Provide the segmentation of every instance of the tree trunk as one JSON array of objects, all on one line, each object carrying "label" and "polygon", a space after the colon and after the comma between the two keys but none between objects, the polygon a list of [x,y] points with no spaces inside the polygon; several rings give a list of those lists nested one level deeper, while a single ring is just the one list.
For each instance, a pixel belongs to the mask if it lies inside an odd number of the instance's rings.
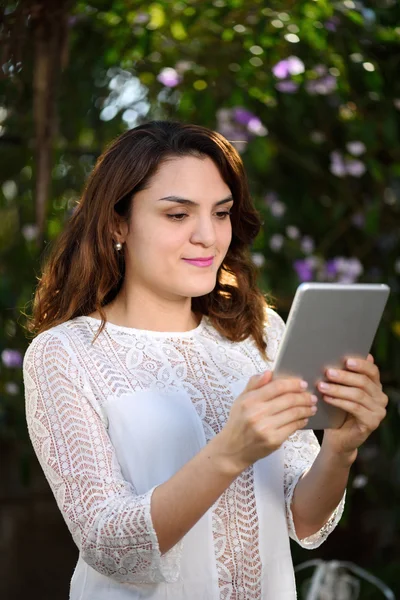
[{"label": "tree trunk", "polygon": [[59,75],[66,62],[67,35],[68,27],[67,22],[70,0],[59,0],[56,4],[51,0],[43,0],[36,4],[32,17],[35,56],[33,82],[34,104],[35,144],[36,172],[36,221],[38,228],[38,244],[42,245],[45,228],[51,179],[52,159],[57,120],[57,92],[59,80]]}]

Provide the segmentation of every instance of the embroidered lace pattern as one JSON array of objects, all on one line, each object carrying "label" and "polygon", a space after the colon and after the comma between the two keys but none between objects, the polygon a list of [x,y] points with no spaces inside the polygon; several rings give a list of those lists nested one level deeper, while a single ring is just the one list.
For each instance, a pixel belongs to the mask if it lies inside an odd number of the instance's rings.
[{"label": "embroidered lace pattern", "polygon": [[[246,378],[273,365],[261,359],[253,340],[232,344],[213,329],[206,318],[193,335],[164,334],[160,335],[109,326],[91,346],[98,325],[90,318],[80,317],[42,334],[33,341],[24,358],[27,422],[32,443],[70,531],[86,562],[99,572],[121,582],[141,583],[170,582],[178,580],[182,542],[161,557],[150,513],[151,490],[142,496],[123,477],[107,432],[107,418],[103,406],[106,401],[117,401],[119,396],[137,390],[171,391],[185,389],[201,419],[207,442],[225,425],[234,398],[228,384]],[[221,600],[258,600],[261,596],[261,560],[258,544],[259,533],[254,490],[254,473],[251,467],[244,471],[221,496],[212,508],[213,534]],[[322,530],[305,540],[297,540],[290,505],[296,483],[318,454],[319,445],[312,431],[295,433],[284,445],[284,487],[289,535],[305,547],[312,548],[320,545],[337,523],[342,513],[344,498]],[[269,310],[267,330],[269,358],[274,358],[284,326],[277,314]]]}]

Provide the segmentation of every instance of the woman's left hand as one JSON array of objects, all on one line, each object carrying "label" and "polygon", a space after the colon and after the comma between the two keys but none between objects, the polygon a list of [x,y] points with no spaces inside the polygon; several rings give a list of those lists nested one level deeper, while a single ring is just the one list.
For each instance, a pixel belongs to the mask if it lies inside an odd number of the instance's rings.
[{"label": "woman's left hand", "polygon": [[388,397],[382,390],[379,371],[370,353],[366,360],[351,357],[346,360],[346,370],[334,369],[327,369],[326,376],[329,382],[319,382],[318,387],[325,401],[334,406],[340,407],[348,413],[344,424],[338,429],[325,429],[323,444],[328,446],[334,453],[347,454],[354,452],[369,436],[379,425],[386,415],[386,407],[388,403]]}]

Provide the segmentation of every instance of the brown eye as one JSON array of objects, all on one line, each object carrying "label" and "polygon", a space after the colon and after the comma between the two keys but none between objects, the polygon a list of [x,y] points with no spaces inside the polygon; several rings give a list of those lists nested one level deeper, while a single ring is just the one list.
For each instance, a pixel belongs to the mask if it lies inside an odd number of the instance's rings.
[{"label": "brown eye", "polygon": [[179,221],[183,221],[185,217],[189,216],[185,213],[181,213],[179,214],[167,214],[167,217],[171,220]]}]

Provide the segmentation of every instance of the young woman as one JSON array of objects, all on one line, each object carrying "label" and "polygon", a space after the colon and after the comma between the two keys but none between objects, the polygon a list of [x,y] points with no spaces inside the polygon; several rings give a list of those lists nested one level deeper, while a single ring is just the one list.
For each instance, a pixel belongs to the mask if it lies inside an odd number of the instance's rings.
[{"label": "young woman", "polygon": [[321,449],[312,431],[301,429],[315,410],[315,400],[298,379],[272,380],[273,361],[285,325],[277,313],[270,309],[257,287],[248,249],[261,224],[251,201],[241,160],[234,148],[221,135],[203,127],[167,122],[153,122],[131,129],[116,139],[99,159],[80,202],[52,250],[37,288],[30,328],[36,335],[24,358],[27,422],[33,446],[64,518],[79,549],[79,558],[71,583],[71,600],[293,600],[296,595],[289,536],[306,548],[317,548],[334,528],[342,514],[346,483],[357,449],[384,417],[387,399],[371,356],[331,375],[326,399],[350,412],[342,429],[326,431]]}]

